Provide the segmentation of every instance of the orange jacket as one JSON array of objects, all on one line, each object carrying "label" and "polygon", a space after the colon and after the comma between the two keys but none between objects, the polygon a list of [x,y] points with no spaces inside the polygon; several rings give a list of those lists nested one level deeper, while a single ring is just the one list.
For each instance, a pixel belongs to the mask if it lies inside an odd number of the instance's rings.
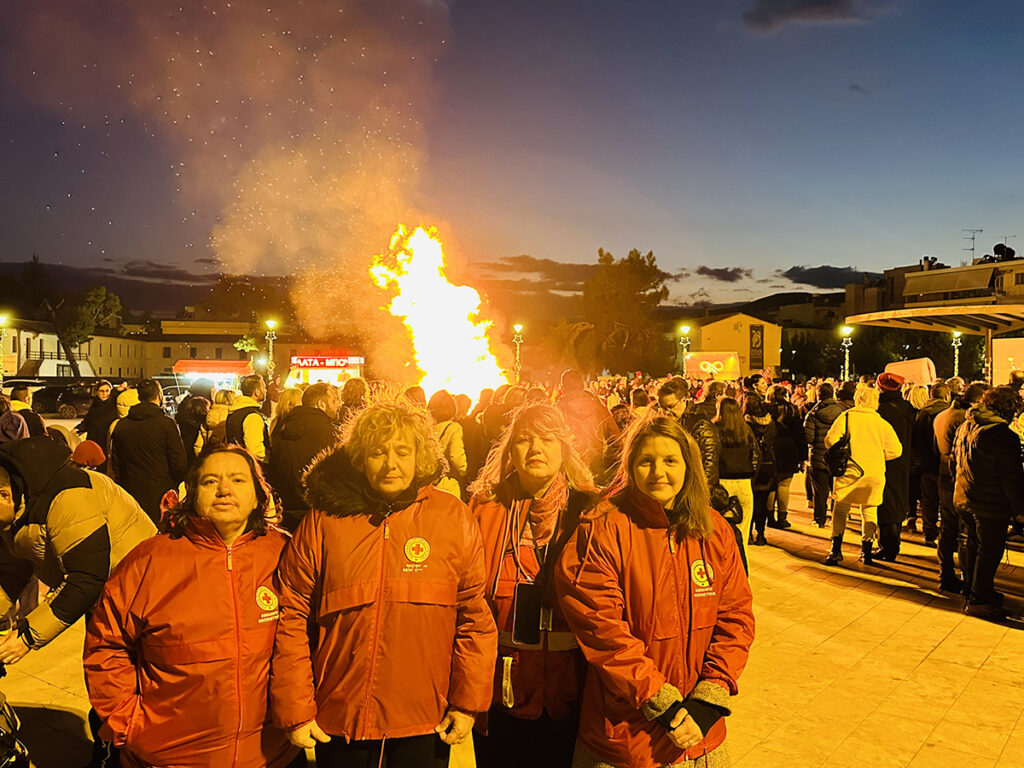
[{"label": "orange jacket", "polygon": [[[512,510],[498,500],[484,501],[475,496],[469,505],[481,528],[487,572],[486,595],[499,631],[498,656],[495,675],[493,707],[501,707],[514,716],[525,719],[538,719],[545,709],[554,720],[565,721],[574,717],[581,692],[585,662],[554,597],[553,584],[549,583],[552,607],[551,632],[543,632],[540,647],[524,646],[512,642],[514,594],[517,583],[535,581],[541,569],[529,534],[519,537],[531,500],[512,502]],[[546,545],[550,550],[574,531],[585,499],[583,494],[572,493],[569,510],[562,510],[558,527]],[[514,538],[519,538],[514,558],[512,550]]]},{"label": "orange jacket", "polygon": [[582,521],[556,567],[556,583],[563,611],[592,669],[586,682],[579,733],[579,742],[600,758],[621,768],[654,768],[696,758],[718,747],[725,738],[725,718],[717,720],[700,744],[685,752],[672,744],[664,727],[643,713],[667,682],[688,696],[728,709],[727,698],[737,692],[737,680],[746,663],[754,634],[751,592],[731,527],[714,511],[714,532],[708,540],[690,536],[676,543],[663,508],[647,497],[632,493],[617,506],[605,500]]},{"label": "orange jacket", "polygon": [[[314,720],[329,734],[360,740],[429,734],[440,723],[448,706],[467,713],[485,712],[491,701],[491,679],[496,649],[496,630],[484,597],[484,564],[479,530],[462,501],[427,484],[412,497],[389,507],[375,497],[340,448],[316,461],[304,479],[312,510],[300,524],[280,563],[281,609],[270,689],[271,709],[275,722],[287,731]],[[312,654],[306,618],[316,623]]]},{"label": "orange jacket", "polygon": [[280,768],[294,758],[298,750],[288,745],[285,735],[267,721],[267,689],[277,616],[278,590],[273,576],[287,535],[273,527],[264,537],[245,533],[228,550],[208,520],[195,518],[181,539],[162,535],[145,540],[123,559],[108,581],[87,630],[84,664],[91,704],[104,722],[99,735],[122,749],[124,764],[133,768],[168,765],[177,768]]}]

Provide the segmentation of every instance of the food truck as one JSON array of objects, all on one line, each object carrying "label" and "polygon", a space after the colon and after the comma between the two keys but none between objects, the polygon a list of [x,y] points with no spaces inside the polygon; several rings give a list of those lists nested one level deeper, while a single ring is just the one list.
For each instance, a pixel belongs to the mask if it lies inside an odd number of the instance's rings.
[{"label": "food truck", "polygon": [[323,353],[308,355],[294,355],[290,357],[290,369],[284,386],[290,387],[321,382],[329,383],[336,386],[343,386],[349,379],[362,377],[366,358],[354,354],[346,350],[330,350]]}]

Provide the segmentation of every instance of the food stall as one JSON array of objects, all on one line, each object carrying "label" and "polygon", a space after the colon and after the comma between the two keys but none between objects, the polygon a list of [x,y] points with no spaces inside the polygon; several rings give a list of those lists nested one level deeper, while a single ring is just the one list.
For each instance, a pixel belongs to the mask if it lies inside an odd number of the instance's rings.
[{"label": "food stall", "polygon": [[181,359],[174,364],[173,369],[176,379],[187,385],[191,385],[196,379],[203,378],[208,379],[214,382],[216,389],[232,389],[237,390],[239,379],[244,376],[254,373],[253,369],[249,361],[240,360]]},{"label": "food stall", "polygon": [[290,369],[284,385],[288,387],[325,382],[337,386],[343,386],[345,382],[353,378],[362,377],[366,359],[343,350],[334,350],[323,354],[311,355],[293,355],[290,359]]}]

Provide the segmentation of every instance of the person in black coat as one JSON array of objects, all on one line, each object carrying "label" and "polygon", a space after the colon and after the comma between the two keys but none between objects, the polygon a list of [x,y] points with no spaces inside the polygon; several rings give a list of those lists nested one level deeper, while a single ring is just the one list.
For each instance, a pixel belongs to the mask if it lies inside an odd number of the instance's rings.
[{"label": "person in black coat", "polygon": [[775,491],[769,499],[769,512],[767,526],[775,528],[784,529],[792,527],[787,518],[788,514],[791,484],[794,475],[801,470],[807,454],[807,445],[802,420],[797,409],[789,400],[789,391],[783,385],[773,385],[769,393],[769,408],[776,425],[774,448],[775,460]]},{"label": "person in black coat", "polygon": [[197,457],[195,449],[199,437],[205,427],[205,415],[200,408],[190,405],[192,398],[204,398],[207,402],[207,410],[213,401],[216,386],[212,380],[204,378],[198,378],[190,385],[188,393],[179,403],[175,412],[175,417],[190,466],[194,463]]},{"label": "person in black coat", "polygon": [[[106,445],[111,424],[118,418],[116,406],[116,398],[113,394],[113,388],[110,381],[104,379],[95,383],[92,390],[92,399],[89,410],[80,423],[75,427],[75,431],[85,439],[91,440],[101,446]],[[106,463],[96,469],[101,472],[106,471]]]},{"label": "person in black coat", "polygon": [[979,404],[968,411],[966,419],[957,432],[950,463],[955,480],[953,503],[960,512],[966,534],[965,593],[965,610],[967,614],[987,618],[1001,618],[1005,615],[1001,608],[1002,595],[994,590],[994,578],[1006,544],[1008,525],[1012,519],[1024,517],[1024,468],[1020,438],[1009,426],[1021,410],[1021,397],[1011,386],[999,386],[984,393]]},{"label": "person in black coat", "polygon": [[282,501],[283,526],[293,532],[309,508],[304,499],[302,482],[303,474],[316,456],[336,443],[339,437],[337,421],[341,400],[336,389],[328,383],[317,383],[308,387],[303,394],[302,404],[291,409],[275,427],[270,440],[275,449],[271,452],[267,478]]},{"label": "person in black coat", "polygon": [[886,461],[885,474],[885,484],[882,504],[878,507],[879,549],[874,558],[890,562],[895,561],[899,553],[901,540],[900,535],[903,523],[909,514],[910,492],[911,435],[916,418],[916,409],[902,396],[901,388],[905,379],[901,376],[886,372],[878,376],[877,385],[880,391],[878,412],[881,417],[892,426],[903,448],[902,454],[898,458]]},{"label": "person in black coat", "polygon": [[137,386],[140,402],[132,407],[125,418],[119,420],[112,433],[110,462],[115,482],[131,494],[154,522],[160,521],[160,501],[168,490],[176,489],[185,476],[187,467],[186,451],[176,423],[163,411],[163,394],[159,383],[152,379],[143,379]]},{"label": "person in black coat", "polygon": [[[948,408],[950,404],[949,389],[943,384],[934,384],[930,391],[931,398],[917,413],[913,427],[911,446],[913,460],[919,470],[920,486],[919,494],[922,529],[926,546],[933,546],[936,542],[939,530],[939,493],[938,489],[939,455],[934,432],[934,422],[937,415]],[[908,521],[907,525],[909,531],[912,521]]]},{"label": "person in black coat", "polygon": [[832,491],[832,479],[825,461],[826,448],[824,440],[832,424],[846,408],[835,399],[833,385],[825,381],[818,388],[818,401],[807,414],[804,421],[805,441],[808,447],[808,471],[811,476],[814,522],[820,528],[824,528],[827,521],[829,497]]}]

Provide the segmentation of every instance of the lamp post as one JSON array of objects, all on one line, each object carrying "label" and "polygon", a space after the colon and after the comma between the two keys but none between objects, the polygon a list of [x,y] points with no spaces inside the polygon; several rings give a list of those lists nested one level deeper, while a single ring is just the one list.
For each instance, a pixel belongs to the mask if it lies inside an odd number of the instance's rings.
[{"label": "lamp post", "polygon": [[5,315],[0,315],[0,386],[3,385],[5,370],[4,366],[5,362],[5,356],[7,332],[7,326],[8,317]]},{"label": "lamp post", "polygon": [[962,344],[961,333],[960,331],[953,331],[951,344],[954,354],[954,370],[953,375],[957,378],[959,375],[959,362],[960,348]]},{"label": "lamp post", "polygon": [[274,358],[273,345],[276,338],[275,328],[277,323],[276,320],[268,319],[265,323],[267,330],[265,337],[267,344],[267,384],[270,385],[273,380],[274,366]]},{"label": "lamp post", "polygon": [[851,326],[842,326],[841,333],[843,337],[841,345],[844,350],[844,364],[843,381],[849,381],[850,373],[850,348],[853,342],[851,336],[853,329]]},{"label": "lamp post", "polygon": [[512,340],[515,345],[515,369],[516,383],[520,383],[521,373],[521,346],[523,342],[523,331],[524,327],[522,323],[518,323],[513,326],[514,335]]},{"label": "lamp post", "polygon": [[682,349],[682,354],[681,371],[684,379],[687,375],[687,354],[691,344],[690,334],[691,328],[689,325],[683,325],[679,327],[680,335],[679,344]]}]

